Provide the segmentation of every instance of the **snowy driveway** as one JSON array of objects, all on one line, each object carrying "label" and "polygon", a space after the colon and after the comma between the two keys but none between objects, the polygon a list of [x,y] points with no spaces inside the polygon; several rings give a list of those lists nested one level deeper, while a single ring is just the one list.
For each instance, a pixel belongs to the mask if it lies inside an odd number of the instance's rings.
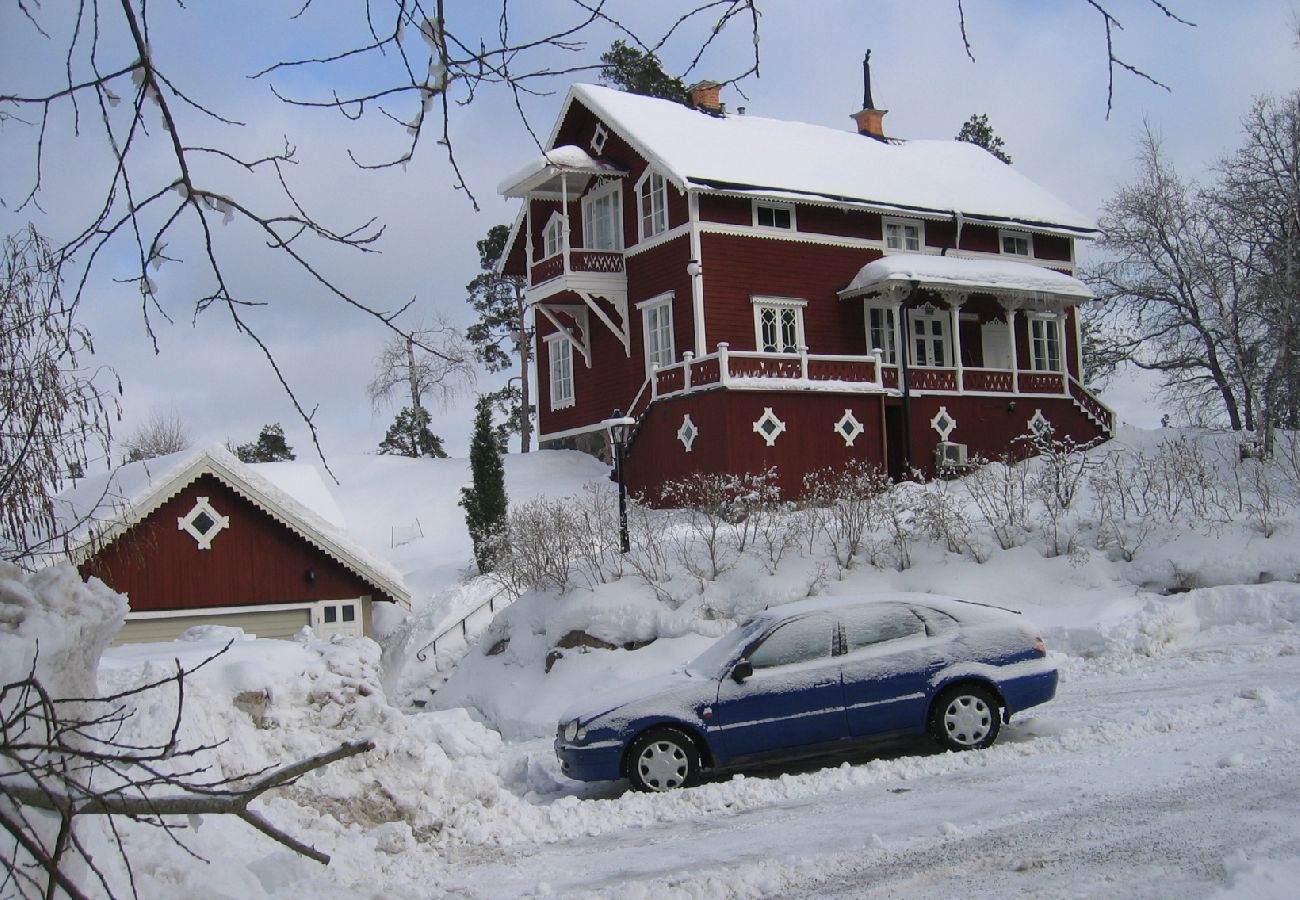
[{"label": "snowy driveway", "polygon": [[668,795],[551,800],[564,808],[570,827],[498,848],[462,846],[453,875],[439,886],[458,896],[750,897],[901,897],[1041,895],[1078,897],[1289,896],[1300,873],[1300,783],[1292,776],[1300,754],[1300,635],[1217,628],[1191,647],[1164,658],[1066,662],[1059,699],[1006,729],[998,746],[980,753],[907,756],[775,777],[739,777]]}]

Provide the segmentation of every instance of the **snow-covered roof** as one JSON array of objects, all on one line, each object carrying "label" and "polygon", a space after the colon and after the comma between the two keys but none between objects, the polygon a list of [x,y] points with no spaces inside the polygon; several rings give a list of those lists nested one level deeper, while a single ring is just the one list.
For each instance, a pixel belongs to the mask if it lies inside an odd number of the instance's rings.
[{"label": "snow-covered roof", "polygon": [[524,197],[531,191],[542,189],[561,173],[590,176],[603,175],[621,176],[628,174],[625,170],[608,162],[594,159],[581,148],[571,145],[564,145],[546,152],[503,180],[498,187],[498,193],[508,197]]},{"label": "snow-covered roof", "polygon": [[700,188],[812,201],[856,204],[939,215],[959,212],[967,219],[1011,223],[1088,236],[1097,231],[1095,222],[984,150],[969,143],[947,140],[875,140],[850,130],[749,115],[709,115],[674,102],[641,96],[592,85],[571,86],[564,113],[575,101],[585,105],[681,189]]},{"label": "snow-covered roof", "polygon": [[110,473],[84,478],[55,498],[57,517],[74,527],[69,536],[69,554],[79,563],[205,474],[213,476],[294,533],[313,544],[355,574],[409,608],[410,598],[400,573],[391,564],[369,552],[346,532],[341,512],[314,467],[304,464],[274,464],[259,473],[218,444],[198,451],[189,451],[125,465]]},{"label": "snow-covered roof", "polygon": [[1048,295],[1075,302],[1090,300],[1093,295],[1087,286],[1076,278],[1044,267],[1021,262],[964,258],[952,256],[912,254],[898,254],[883,257],[866,264],[840,294],[842,298],[851,298],[917,282],[926,288],[983,291],[1000,294],[1035,296]]}]

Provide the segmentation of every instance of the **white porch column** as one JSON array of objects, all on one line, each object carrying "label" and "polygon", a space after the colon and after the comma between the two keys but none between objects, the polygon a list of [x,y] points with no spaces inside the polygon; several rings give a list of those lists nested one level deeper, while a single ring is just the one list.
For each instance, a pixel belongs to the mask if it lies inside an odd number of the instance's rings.
[{"label": "white porch column", "polygon": [[563,271],[565,276],[570,275],[570,224],[568,210],[567,177],[567,173],[562,171],[561,176],[562,200],[561,214],[562,222],[562,244],[561,251],[563,259]]},{"label": "white porch column", "polygon": [[1020,393],[1019,383],[1018,356],[1016,325],[1017,308],[1013,305],[1007,307],[1007,319],[1009,331],[1012,380],[1012,391],[1015,395]]},{"label": "white porch column", "polygon": [[953,362],[955,370],[955,385],[958,392],[964,391],[964,377],[962,359],[962,349],[960,327],[960,310],[966,296],[958,294],[952,297],[949,301],[952,336]]},{"label": "white porch column", "polygon": [[526,284],[531,285],[531,270],[534,263],[532,201],[531,197],[525,197],[525,246],[527,275]]}]

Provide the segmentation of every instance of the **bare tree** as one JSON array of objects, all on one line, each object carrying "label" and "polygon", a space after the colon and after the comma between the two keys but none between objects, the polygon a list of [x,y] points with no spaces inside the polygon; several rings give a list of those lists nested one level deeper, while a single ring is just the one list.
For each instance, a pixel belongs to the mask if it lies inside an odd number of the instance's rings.
[{"label": "bare tree", "polygon": [[0,558],[18,562],[59,544],[71,526],[57,516],[51,496],[86,467],[94,457],[107,458],[120,385],[112,371],[87,365],[94,348],[89,331],[75,321],[76,304],[62,295],[56,259],[45,239],[31,228],[5,238],[0,273]]},{"label": "bare tree", "polygon": [[187,449],[192,443],[186,425],[175,410],[164,412],[156,410],[150,413],[149,419],[142,424],[127,438],[123,441],[124,462],[135,462],[180,452]]},{"label": "bare tree", "polygon": [[414,328],[406,335],[396,335],[388,341],[375,361],[375,374],[367,388],[367,395],[376,410],[404,391],[408,401],[407,406],[413,409],[428,409],[424,399],[430,395],[437,404],[444,406],[460,392],[474,383],[473,353],[462,339],[460,332],[441,316],[436,316]]},{"label": "bare tree", "polygon": [[[197,858],[203,859],[182,841],[173,816],[234,815],[281,844],[320,863],[328,863],[330,857],[273,824],[249,805],[268,791],[294,783],[304,775],[333,762],[374,749],[371,741],[350,742],[293,764],[227,777],[215,776],[203,759],[217,744],[183,745],[178,738],[183,715],[185,679],[224,652],[228,646],[190,670],[179,666],[173,675],[108,697],[52,697],[34,673],[0,688],[0,825],[10,838],[0,844],[5,873],[0,883],[0,894],[26,898],[66,896],[78,899],[100,894],[114,898],[122,888],[110,875],[104,859],[92,856],[75,822],[85,816],[102,816],[151,825]],[[155,702],[151,694],[170,687],[176,691],[176,710],[169,732],[152,743],[133,743],[120,736],[137,702]],[[137,896],[120,829],[114,823],[109,830],[109,846],[115,849],[127,871],[131,896]]]}]

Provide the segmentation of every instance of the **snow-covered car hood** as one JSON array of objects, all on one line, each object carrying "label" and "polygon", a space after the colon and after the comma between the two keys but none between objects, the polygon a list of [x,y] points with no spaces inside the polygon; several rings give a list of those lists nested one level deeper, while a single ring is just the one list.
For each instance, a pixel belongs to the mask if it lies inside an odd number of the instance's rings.
[{"label": "snow-covered car hood", "polygon": [[656,711],[674,711],[667,702],[674,693],[692,694],[705,689],[712,682],[701,677],[692,675],[682,668],[673,672],[637,682],[631,682],[571,704],[564,712],[561,718],[562,723],[576,719],[585,724],[596,718],[621,710],[632,713],[634,708],[646,703],[653,703]]}]

